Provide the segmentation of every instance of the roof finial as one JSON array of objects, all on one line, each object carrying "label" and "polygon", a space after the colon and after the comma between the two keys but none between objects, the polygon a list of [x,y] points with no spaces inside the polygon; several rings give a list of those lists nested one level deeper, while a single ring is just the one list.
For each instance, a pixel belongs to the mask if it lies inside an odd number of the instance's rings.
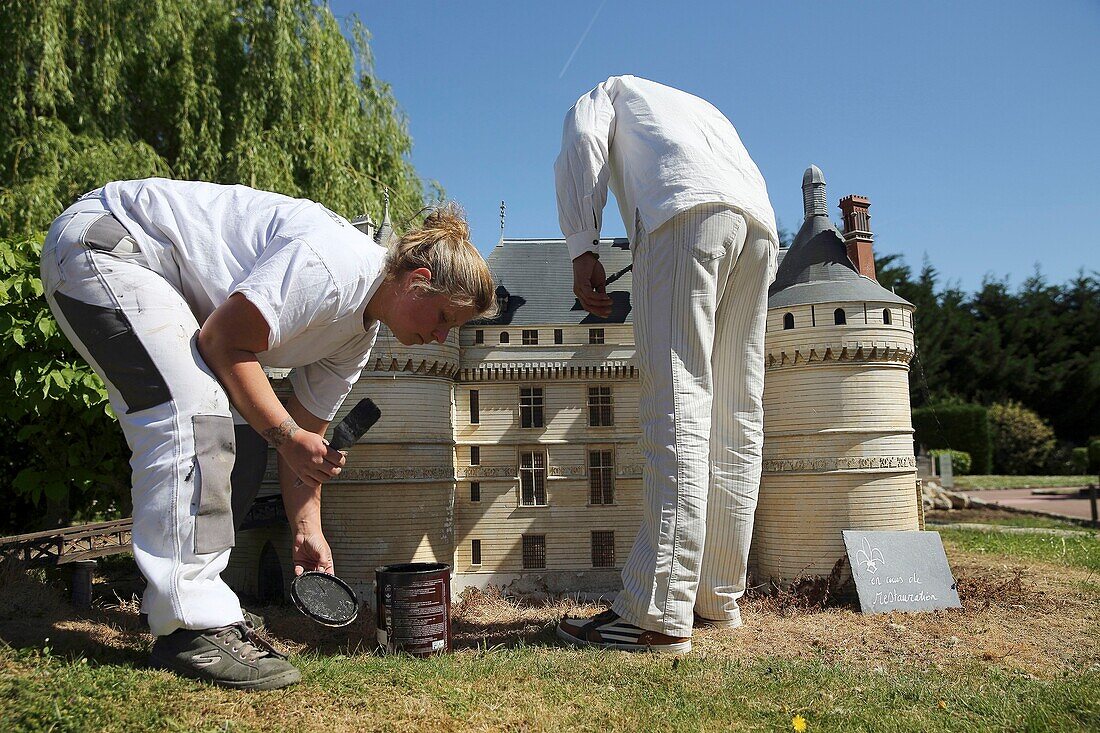
[{"label": "roof finial", "polygon": [[804,173],[802,186],[804,205],[804,214],[806,218],[813,216],[828,216],[825,178],[821,170],[815,165],[811,165]]},{"label": "roof finial", "polygon": [[498,241],[498,245],[503,244],[505,227],[506,211],[506,205],[504,200],[502,200],[500,206],[500,236]]},{"label": "roof finial", "polygon": [[388,247],[390,238],[393,236],[394,232],[390,216],[390,198],[388,186],[383,191],[384,209],[381,223],[375,233],[375,242],[384,247]]}]

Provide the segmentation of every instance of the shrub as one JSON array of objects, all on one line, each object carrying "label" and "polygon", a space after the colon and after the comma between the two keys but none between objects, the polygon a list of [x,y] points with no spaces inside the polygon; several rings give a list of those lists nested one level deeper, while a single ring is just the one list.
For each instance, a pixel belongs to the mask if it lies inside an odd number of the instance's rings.
[{"label": "shrub", "polygon": [[966,475],[970,473],[972,462],[970,454],[964,451],[944,449],[929,450],[929,454],[934,457],[938,457],[944,455],[950,455],[953,475]]},{"label": "shrub", "polygon": [[1100,438],[1091,438],[1087,448],[1088,468],[1088,473],[1100,473]]},{"label": "shrub", "polygon": [[1070,461],[1070,467],[1072,475],[1084,475],[1089,473],[1089,449],[1086,447],[1078,447],[1072,449]]},{"label": "shrub", "polygon": [[912,416],[916,442],[929,449],[952,449],[967,453],[971,458],[970,473],[982,475],[992,473],[992,444],[987,409],[982,405],[962,403],[941,403],[913,410]]},{"label": "shrub", "polygon": [[1033,411],[1014,401],[995,404],[989,408],[989,420],[993,443],[994,471],[1008,475],[1025,475],[1043,472],[1056,445],[1054,430]]}]

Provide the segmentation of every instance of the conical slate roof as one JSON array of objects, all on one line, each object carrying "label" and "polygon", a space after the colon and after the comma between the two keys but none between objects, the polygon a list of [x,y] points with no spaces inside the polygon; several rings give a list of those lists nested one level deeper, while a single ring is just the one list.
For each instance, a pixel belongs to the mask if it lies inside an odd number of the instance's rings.
[{"label": "conical slate roof", "polygon": [[825,181],[820,169],[812,165],[804,175],[803,189],[806,217],[794,241],[784,254],[778,269],[776,279],[769,290],[768,308],[782,308],[796,305],[856,301],[870,301],[911,305],[907,301],[886,289],[873,280],[858,273],[848,256],[844,239],[831,222],[823,206]]}]

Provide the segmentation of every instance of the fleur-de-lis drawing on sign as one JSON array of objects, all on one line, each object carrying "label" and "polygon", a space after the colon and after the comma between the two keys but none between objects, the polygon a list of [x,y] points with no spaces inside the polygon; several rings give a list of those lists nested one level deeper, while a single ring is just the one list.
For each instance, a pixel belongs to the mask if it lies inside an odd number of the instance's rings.
[{"label": "fleur-de-lis drawing on sign", "polygon": [[866,538],[862,538],[862,548],[856,552],[857,562],[863,566],[866,572],[873,574],[877,571],[878,564],[885,564],[884,558],[878,548],[872,548]]}]

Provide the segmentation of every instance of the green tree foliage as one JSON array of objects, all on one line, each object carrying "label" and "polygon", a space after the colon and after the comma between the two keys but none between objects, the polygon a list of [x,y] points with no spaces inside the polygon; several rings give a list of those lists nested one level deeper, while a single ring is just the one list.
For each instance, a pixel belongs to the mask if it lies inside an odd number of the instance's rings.
[{"label": "green tree foliage", "polygon": [[954,398],[986,405],[1014,400],[1034,410],[1053,427],[1060,438],[1074,445],[1084,445],[1089,435],[1095,434],[1100,404],[1100,275],[1082,273],[1064,285],[1049,285],[1038,271],[1015,290],[1004,280],[986,279],[976,293],[967,293],[955,286],[940,286],[940,274],[927,260],[917,277],[897,254],[878,259],[879,281],[914,304],[917,351],[910,374],[911,399],[915,408]]},{"label": "green tree foliage", "polygon": [[14,0],[0,3],[0,195],[0,430],[7,437],[0,448],[0,486],[14,487],[18,500],[59,497],[72,488],[77,511],[106,491],[120,508],[128,501],[126,455],[117,426],[111,424],[103,386],[59,333],[42,297],[37,260],[46,227],[77,195],[112,180],[158,175],[247,185],[317,200],[349,216],[380,210],[384,190],[389,192],[395,221],[410,219],[424,204],[425,191],[408,158],[412,140],[389,87],[374,75],[366,28],[353,18],[343,32],[328,7],[308,0],[160,0],[146,4],[117,0]]},{"label": "green tree foliage", "polygon": [[993,404],[989,409],[989,419],[993,443],[994,469],[998,474],[1015,475],[1039,474],[1045,469],[1056,445],[1054,431],[1037,413],[1014,401]]}]

